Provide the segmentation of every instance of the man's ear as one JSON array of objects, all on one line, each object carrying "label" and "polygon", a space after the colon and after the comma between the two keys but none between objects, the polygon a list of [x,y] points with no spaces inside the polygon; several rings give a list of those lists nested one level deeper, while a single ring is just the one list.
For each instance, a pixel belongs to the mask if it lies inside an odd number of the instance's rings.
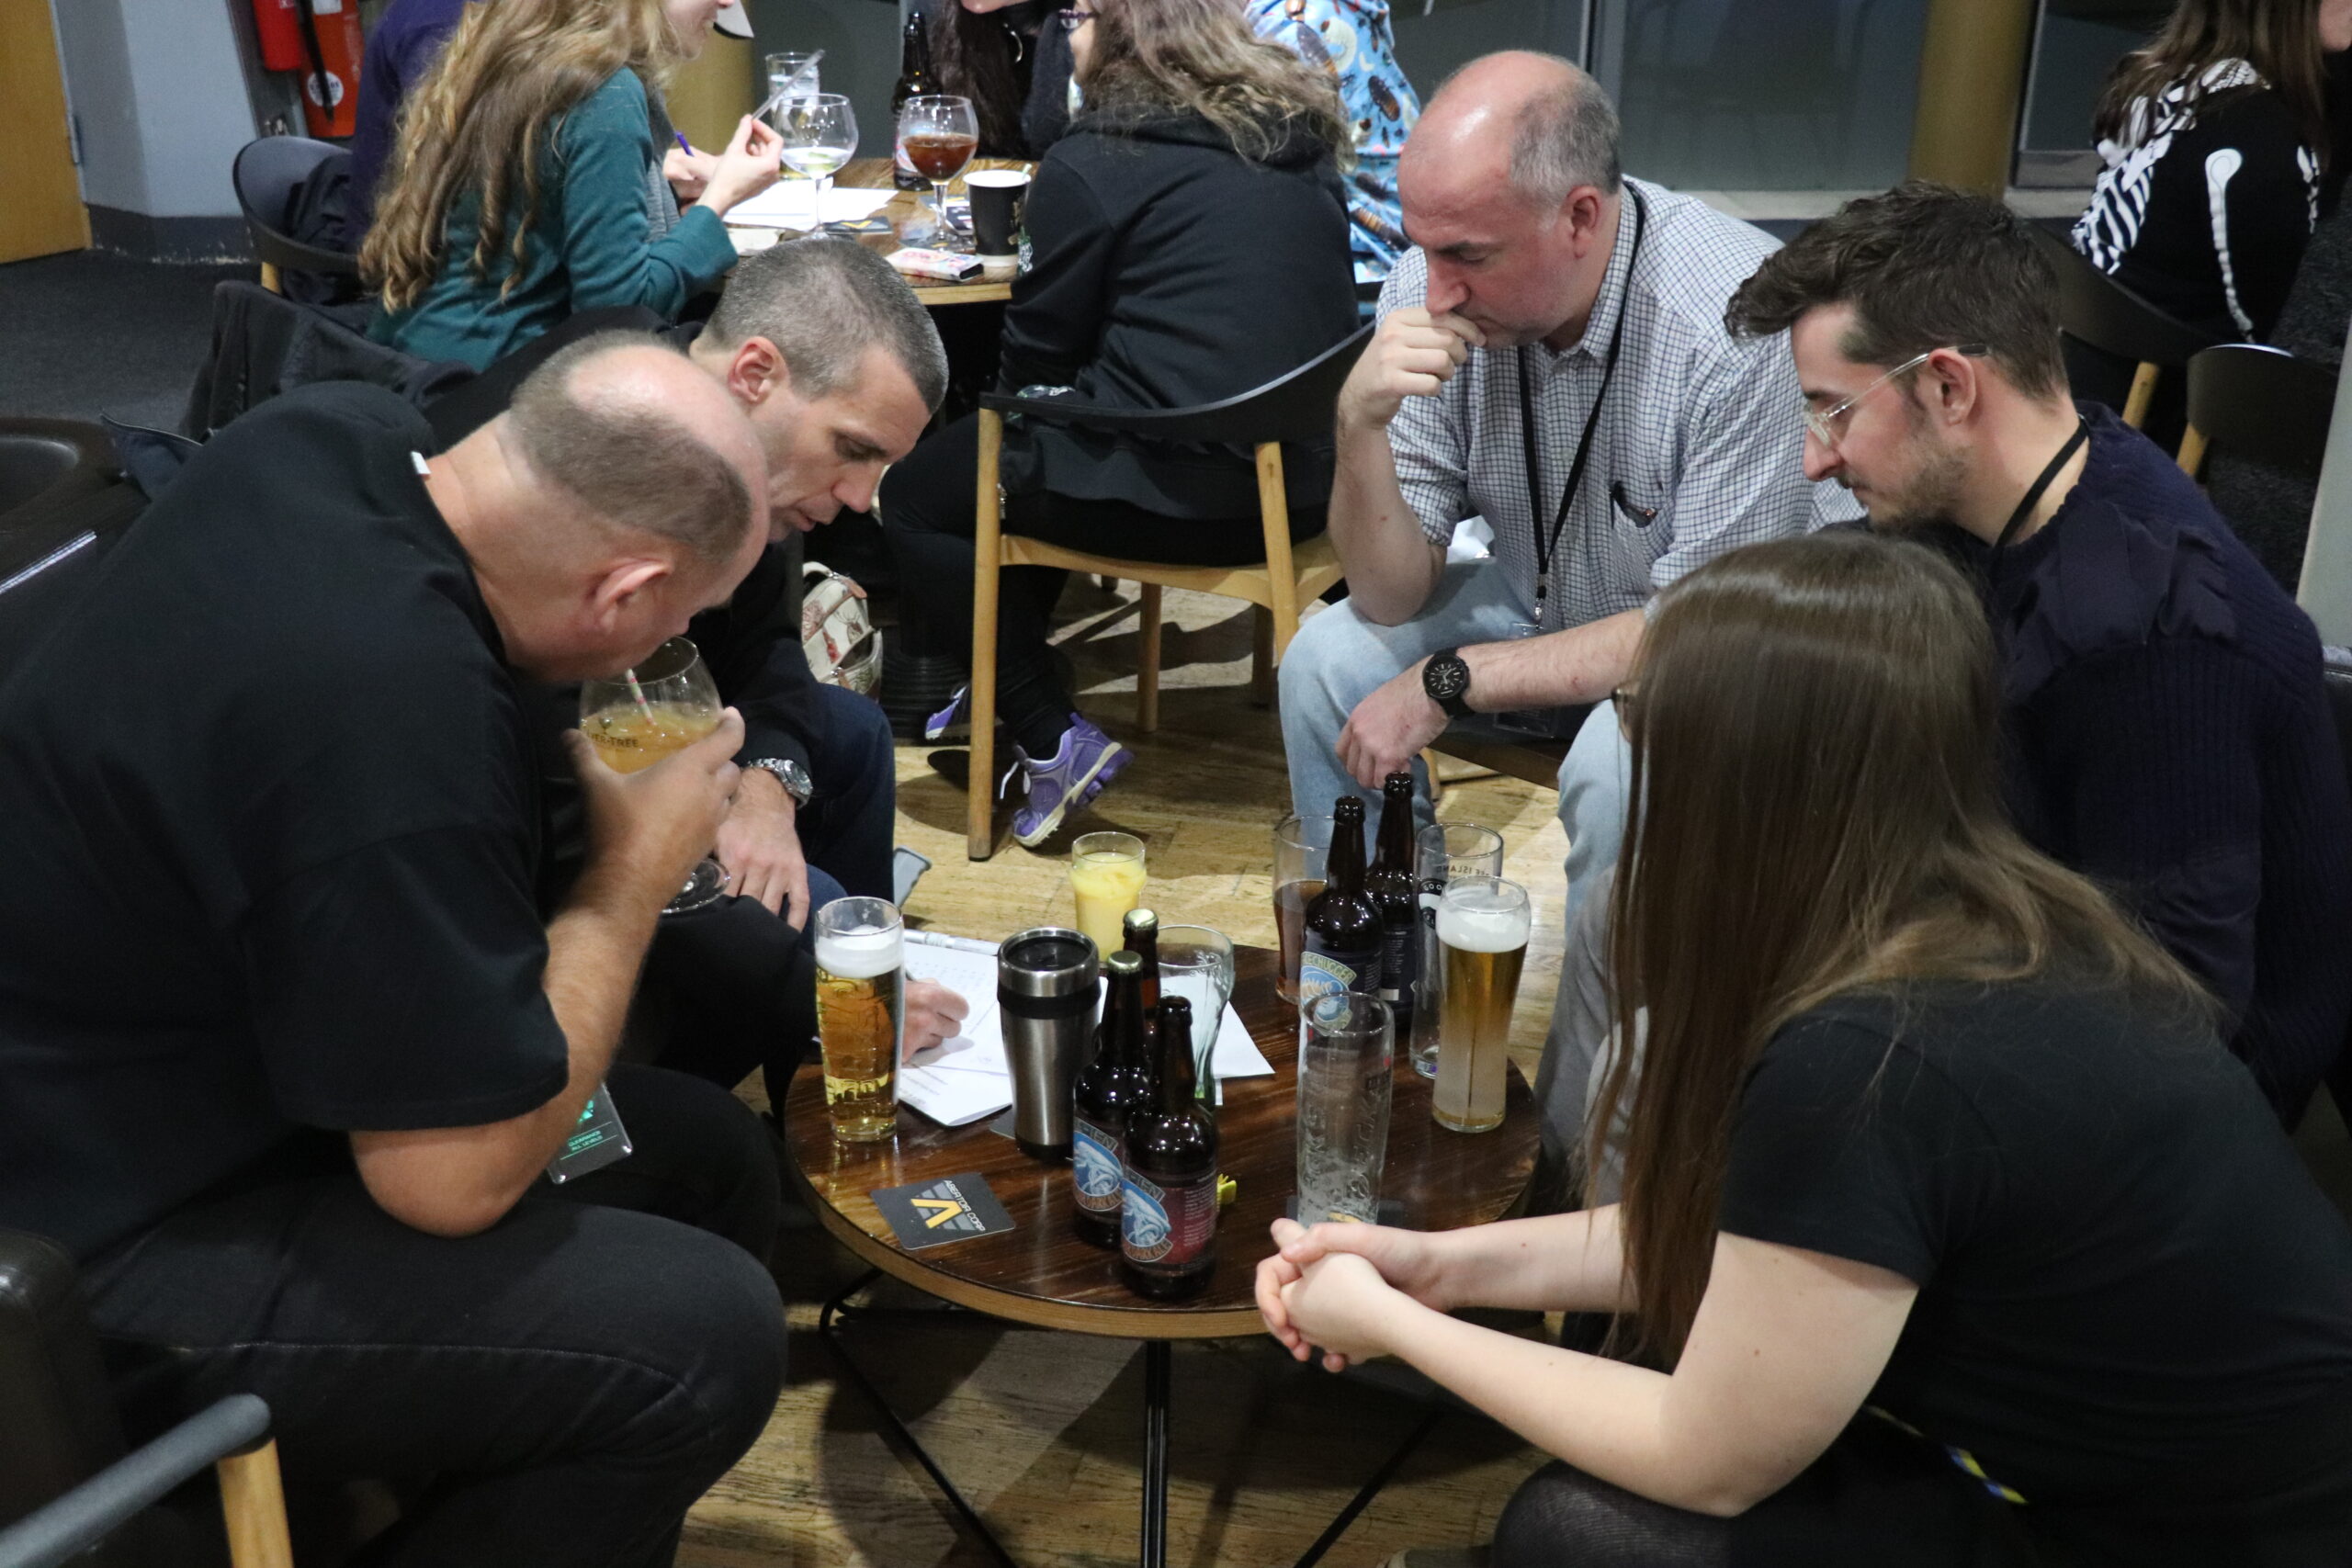
[{"label": "man's ear", "polygon": [[791,375],[781,351],[768,339],[753,334],[739,347],[729,366],[728,387],[738,401],[747,408],[756,408],[779,391],[790,391]]},{"label": "man's ear", "polygon": [[592,625],[599,634],[612,632],[639,596],[653,590],[674,574],[673,562],[650,557],[628,557],[610,562],[590,584],[586,609]]},{"label": "man's ear", "polygon": [[1574,246],[1574,254],[1580,259],[1587,254],[1600,237],[1601,225],[1606,210],[1605,199],[1597,186],[1582,185],[1572,189],[1564,202],[1561,211],[1562,217],[1570,226]]},{"label": "man's ear", "polygon": [[1950,348],[1937,350],[1921,369],[1930,392],[1933,410],[1943,423],[1956,424],[1965,422],[1981,397],[1983,367],[1979,361]]}]

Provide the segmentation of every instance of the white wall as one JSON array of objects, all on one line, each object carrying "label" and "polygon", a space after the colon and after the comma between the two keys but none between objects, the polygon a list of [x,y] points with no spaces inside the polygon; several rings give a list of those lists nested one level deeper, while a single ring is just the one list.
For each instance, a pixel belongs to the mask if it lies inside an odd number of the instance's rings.
[{"label": "white wall", "polygon": [[85,200],[94,206],[156,218],[230,218],[238,213],[229,171],[235,152],[256,133],[232,8],[246,0],[65,0],[55,7],[71,103],[79,125]]}]

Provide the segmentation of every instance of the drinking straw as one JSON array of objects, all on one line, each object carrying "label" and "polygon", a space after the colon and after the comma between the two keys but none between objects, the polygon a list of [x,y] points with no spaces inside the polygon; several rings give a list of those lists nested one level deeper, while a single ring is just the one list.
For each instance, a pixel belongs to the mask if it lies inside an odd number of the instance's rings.
[{"label": "drinking straw", "polygon": [[763,101],[752,113],[752,118],[762,119],[791,93],[795,85],[805,78],[820,62],[826,51],[821,48],[816,51]]}]

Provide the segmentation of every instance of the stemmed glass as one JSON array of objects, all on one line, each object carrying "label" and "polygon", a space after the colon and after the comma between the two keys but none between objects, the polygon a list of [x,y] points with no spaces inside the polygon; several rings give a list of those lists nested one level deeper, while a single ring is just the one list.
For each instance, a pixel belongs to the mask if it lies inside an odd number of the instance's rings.
[{"label": "stemmed glass", "polygon": [[910,167],[930,183],[939,232],[934,243],[940,249],[961,250],[947,217],[945,186],[963,174],[975,156],[979,140],[974,106],[968,97],[944,95],[924,95],[908,97],[899,112],[897,128],[898,149]]},{"label": "stemmed glass", "polygon": [[[723,705],[714,681],[691,641],[681,637],[665,641],[650,657],[618,678],[582,682],[580,695],[580,728],[608,767],[624,773],[638,772],[707,737],[720,722]],[[665,915],[702,908],[722,896],[729,876],[716,859],[706,856],[696,866],[683,889],[663,908]]]},{"label": "stemmed glass", "polygon": [[820,93],[784,99],[776,112],[777,130],[782,142],[782,161],[797,173],[814,182],[814,210],[809,230],[823,226],[823,194],[831,175],[854,157],[859,134],[851,101],[842,95]]}]

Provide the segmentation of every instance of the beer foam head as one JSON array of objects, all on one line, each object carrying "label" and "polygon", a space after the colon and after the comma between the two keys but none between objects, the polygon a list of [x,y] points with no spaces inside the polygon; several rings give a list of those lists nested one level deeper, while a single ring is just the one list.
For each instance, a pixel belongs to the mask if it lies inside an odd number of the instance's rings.
[{"label": "beer foam head", "polygon": [[1436,931],[1442,942],[1461,952],[1504,953],[1526,946],[1532,931],[1531,912],[1525,905],[1499,908],[1444,900],[1439,905]]},{"label": "beer foam head", "polygon": [[816,964],[830,975],[842,979],[863,979],[885,975],[900,965],[903,933],[899,928],[886,931],[865,931],[844,933],[820,932],[814,953]]}]

